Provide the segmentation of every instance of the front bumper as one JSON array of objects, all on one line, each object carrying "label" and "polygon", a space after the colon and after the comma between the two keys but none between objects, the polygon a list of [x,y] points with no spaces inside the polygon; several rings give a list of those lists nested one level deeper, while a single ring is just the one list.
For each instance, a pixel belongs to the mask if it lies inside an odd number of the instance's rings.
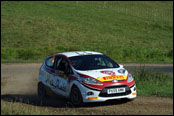
[{"label": "front bumper", "polygon": [[[83,102],[103,102],[107,100],[118,99],[125,98],[132,99],[136,98],[136,85],[134,84],[133,86],[129,87],[127,85],[117,86],[105,87],[104,89],[100,90],[95,90],[90,88],[83,85],[81,85],[80,89],[82,94],[83,100]],[[126,91],[127,92],[122,93],[112,94],[108,94],[106,93],[106,89],[111,88],[117,88],[120,87],[125,87]],[[88,94],[91,93],[93,94]]]}]

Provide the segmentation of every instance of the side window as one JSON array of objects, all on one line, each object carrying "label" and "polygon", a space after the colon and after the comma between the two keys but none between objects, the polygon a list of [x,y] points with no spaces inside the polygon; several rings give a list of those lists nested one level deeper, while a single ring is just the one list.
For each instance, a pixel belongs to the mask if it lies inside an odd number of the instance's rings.
[{"label": "side window", "polygon": [[63,58],[57,62],[58,66],[57,69],[64,72],[65,73],[72,74],[72,70],[68,62],[65,58]]},{"label": "side window", "polygon": [[62,57],[58,56],[56,56],[56,60],[54,68],[58,69],[58,67],[62,59]]},{"label": "side window", "polygon": [[55,59],[55,56],[52,56],[46,60],[46,65],[51,68],[53,67]]},{"label": "side window", "polygon": [[73,74],[73,72],[69,64],[66,66],[66,70],[68,74]]},{"label": "side window", "polygon": [[63,58],[60,62],[59,64],[58,62],[58,70],[65,71],[67,63],[66,59]]}]

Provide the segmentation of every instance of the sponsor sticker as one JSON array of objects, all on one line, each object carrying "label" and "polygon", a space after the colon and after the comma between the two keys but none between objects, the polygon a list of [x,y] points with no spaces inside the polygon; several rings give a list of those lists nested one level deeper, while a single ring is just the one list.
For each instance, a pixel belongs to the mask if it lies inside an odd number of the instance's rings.
[{"label": "sponsor sticker", "polygon": [[106,81],[119,80],[126,80],[127,78],[127,76],[119,75],[113,75],[111,76],[107,76],[98,78],[98,80],[103,82]]},{"label": "sponsor sticker", "polygon": [[111,71],[100,71],[101,73],[111,75],[115,75],[115,72]]}]

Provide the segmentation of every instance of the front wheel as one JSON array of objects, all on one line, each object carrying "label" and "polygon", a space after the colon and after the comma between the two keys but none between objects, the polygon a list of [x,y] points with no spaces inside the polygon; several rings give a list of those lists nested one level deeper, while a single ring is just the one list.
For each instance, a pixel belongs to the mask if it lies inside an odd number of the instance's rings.
[{"label": "front wheel", "polygon": [[77,87],[73,87],[71,91],[70,98],[71,101],[74,106],[79,107],[83,105],[83,101],[82,96],[80,91]]}]

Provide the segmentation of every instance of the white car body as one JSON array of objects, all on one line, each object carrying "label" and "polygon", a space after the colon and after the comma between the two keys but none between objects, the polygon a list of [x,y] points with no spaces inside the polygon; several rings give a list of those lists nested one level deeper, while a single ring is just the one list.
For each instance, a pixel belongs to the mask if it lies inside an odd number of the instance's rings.
[{"label": "white car body", "polygon": [[[124,69],[122,65],[116,68],[97,69],[95,70],[78,70],[73,67],[72,63],[69,59],[69,58],[77,56],[94,55],[103,55],[102,53],[89,51],[80,51],[78,52],[69,52],[59,53],[47,58],[44,62],[40,69],[38,83],[42,83],[45,86],[49,88],[55,93],[59,95],[61,95],[67,98],[71,97],[71,93],[72,87],[76,86],[80,91],[82,97],[82,101],[85,102],[100,102],[112,99],[116,99],[125,98],[132,99],[136,98],[136,85],[134,80],[131,76],[126,69]],[[62,71],[55,68],[55,66],[59,67],[61,69],[58,65],[62,62],[64,63],[61,58],[66,59],[68,62],[69,67],[67,68],[70,73],[66,74]],[[53,65],[54,69],[49,67],[49,62],[54,63]],[[87,82],[93,82],[98,84],[88,83],[84,83]],[[57,61],[54,61],[56,57],[57,57]],[[82,80],[85,79],[85,81]]]}]

